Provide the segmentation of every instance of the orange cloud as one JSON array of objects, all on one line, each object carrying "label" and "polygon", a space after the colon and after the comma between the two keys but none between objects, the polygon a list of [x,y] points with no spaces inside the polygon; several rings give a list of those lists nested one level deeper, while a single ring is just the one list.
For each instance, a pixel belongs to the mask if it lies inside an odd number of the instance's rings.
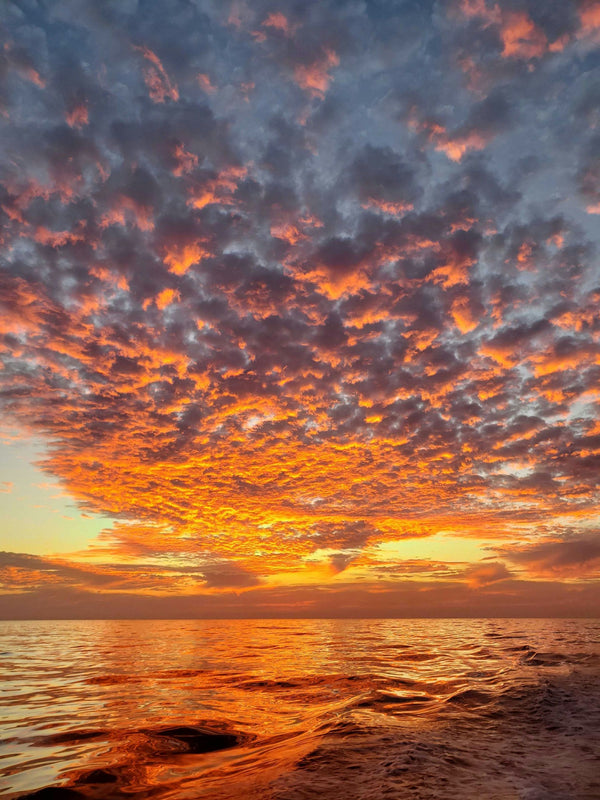
[{"label": "orange cloud", "polygon": [[367,202],[362,204],[362,208],[375,208],[387,214],[395,216],[401,215],[414,208],[413,204],[409,203],[385,201],[385,200],[373,198],[369,198]]},{"label": "orange cloud", "polygon": [[83,233],[74,233],[70,231],[51,231],[41,225],[36,230],[34,236],[35,240],[41,244],[53,247],[61,247],[67,244],[75,244],[84,241],[85,237]]},{"label": "orange cloud", "polygon": [[480,150],[485,148],[489,142],[489,138],[484,136],[480,133],[474,132],[454,137],[448,136],[445,132],[434,135],[435,149],[443,152],[453,161],[460,161],[467,152],[475,150]]},{"label": "orange cloud", "polygon": [[460,0],[458,7],[461,13],[468,17],[479,17],[483,18],[490,24],[500,21],[500,11],[497,5],[488,6],[485,0]]},{"label": "orange cloud", "polygon": [[548,43],[544,34],[525,13],[508,13],[504,18],[501,33],[503,47],[502,56],[529,59],[542,56],[548,48]]},{"label": "orange cloud", "polygon": [[34,68],[29,68],[24,71],[25,77],[39,88],[43,89],[46,85],[46,82]]},{"label": "orange cloud", "polygon": [[66,113],[65,118],[69,126],[76,128],[81,128],[87,125],[89,122],[87,105],[84,102],[73,107],[70,111]]},{"label": "orange cloud", "polygon": [[193,171],[198,166],[198,156],[185,150],[185,147],[179,143],[174,147],[173,156],[176,162],[176,166],[173,171],[174,176],[180,177]]},{"label": "orange cloud", "polygon": [[216,90],[216,86],[212,82],[210,78],[207,74],[203,73],[199,73],[196,78],[199,85],[205,92],[209,94],[213,94]]},{"label": "orange cloud", "polygon": [[143,231],[149,231],[154,229],[153,211],[152,207],[141,203],[130,197],[125,195],[120,195],[115,198],[112,208],[102,215],[100,222],[100,227],[105,228],[115,225],[125,226],[128,222],[133,224]]},{"label": "orange cloud", "polygon": [[158,295],[155,300],[157,306],[161,311],[177,299],[180,299],[180,295],[176,290],[169,288],[164,288]]},{"label": "orange cloud", "polygon": [[596,0],[584,0],[579,9],[579,14],[581,22],[582,30],[584,34],[595,34],[600,28],[600,7]]},{"label": "orange cloud", "polygon": [[505,9],[499,4],[488,5],[484,0],[460,0],[459,9],[462,14],[470,18],[480,18],[485,28],[494,25],[498,27],[503,48],[502,53],[503,58],[517,58],[528,60],[541,57],[547,52],[561,52],[569,38],[560,38],[550,45],[542,30],[540,30],[525,12],[510,11]]},{"label": "orange cloud", "polygon": [[474,588],[479,588],[495,584],[509,579],[513,576],[502,562],[492,562],[487,564],[477,564],[467,569],[464,574],[470,586]]},{"label": "orange cloud", "polygon": [[163,103],[168,99],[176,102],[179,98],[179,92],[177,86],[170,79],[157,55],[148,48],[143,47],[135,47],[151,64],[144,69],[144,79],[151,98],[156,103]]},{"label": "orange cloud", "polygon": [[292,246],[304,239],[305,241],[308,237],[300,230],[298,226],[291,223],[281,222],[283,223],[274,223],[271,225],[270,232],[272,237],[286,241]]},{"label": "orange cloud", "polygon": [[164,262],[168,265],[170,272],[176,275],[182,275],[186,273],[193,264],[198,263],[201,259],[210,254],[198,242],[194,244],[175,246],[164,256]]},{"label": "orange cloud", "polygon": [[227,20],[227,24],[232,26],[238,29],[241,29],[242,23],[242,16],[246,11],[245,7],[242,3],[233,1],[231,5],[230,11]]},{"label": "orange cloud", "polygon": [[408,122],[410,127],[425,136],[428,141],[432,143],[437,151],[442,152],[451,160],[459,163],[465,155],[470,152],[484,149],[494,137],[494,133],[475,129],[471,130],[460,129],[452,133],[439,123],[432,120],[419,118],[417,109],[413,107]]},{"label": "orange cloud", "polygon": [[292,35],[293,29],[289,21],[283,13],[278,11],[269,13],[269,14],[262,24],[265,27],[270,27],[276,30],[279,30],[287,36]]},{"label": "orange cloud", "polygon": [[197,209],[201,209],[208,205],[215,203],[225,205],[229,205],[233,204],[232,194],[236,191],[239,181],[245,177],[248,171],[246,167],[236,166],[231,166],[221,171],[215,178],[211,178],[201,185],[192,187],[190,191],[190,197],[189,204]]},{"label": "orange cloud", "polygon": [[473,311],[468,296],[464,295],[459,295],[453,300],[451,308],[451,314],[456,325],[463,334],[469,333],[477,327],[479,321]]},{"label": "orange cloud", "polygon": [[469,269],[475,263],[474,259],[467,256],[457,256],[451,255],[444,263],[434,269],[430,274],[429,279],[445,288],[468,284],[469,280]]},{"label": "orange cloud", "polygon": [[321,57],[309,64],[298,64],[294,69],[294,75],[296,83],[313,97],[324,98],[329,86],[331,80],[330,71],[339,64],[339,59],[336,53],[332,50],[326,49]]}]

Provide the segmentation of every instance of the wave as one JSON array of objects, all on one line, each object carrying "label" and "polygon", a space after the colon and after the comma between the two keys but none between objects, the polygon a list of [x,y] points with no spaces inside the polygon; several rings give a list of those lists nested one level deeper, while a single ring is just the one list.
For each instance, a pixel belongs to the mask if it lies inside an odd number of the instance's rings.
[{"label": "wave", "polygon": [[[57,800],[186,800],[200,796],[205,800],[378,800],[385,797],[454,798],[465,800],[580,800],[599,797],[600,663],[597,625],[556,624],[556,630],[510,625],[487,632],[483,623],[438,624],[439,636],[422,626],[413,633],[398,623],[377,626],[375,634],[367,621],[342,630],[332,626],[329,640],[317,624],[297,623],[299,636],[290,643],[295,623],[280,627],[285,635],[258,651],[240,638],[240,627],[218,629],[218,646],[197,645],[201,623],[190,624],[176,647],[161,648],[161,637],[147,637],[149,649],[128,662],[120,640],[102,641],[104,661],[53,663],[46,650],[23,658],[23,683],[9,683],[1,699],[10,723],[0,747],[0,776],[9,784],[6,799]],[[259,628],[275,635],[277,624]],[[53,664],[52,678],[48,678],[47,663]]]}]

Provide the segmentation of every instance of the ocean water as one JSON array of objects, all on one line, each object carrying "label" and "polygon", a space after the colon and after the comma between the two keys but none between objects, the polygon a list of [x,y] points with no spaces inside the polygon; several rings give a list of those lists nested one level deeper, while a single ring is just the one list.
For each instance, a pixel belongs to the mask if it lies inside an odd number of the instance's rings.
[{"label": "ocean water", "polygon": [[403,798],[559,800],[600,798],[600,620],[255,620],[251,621],[34,621],[0,623],[0,791],[3,797],[76,798],[112,798],[290,800],[313,798],[348,800]]}]

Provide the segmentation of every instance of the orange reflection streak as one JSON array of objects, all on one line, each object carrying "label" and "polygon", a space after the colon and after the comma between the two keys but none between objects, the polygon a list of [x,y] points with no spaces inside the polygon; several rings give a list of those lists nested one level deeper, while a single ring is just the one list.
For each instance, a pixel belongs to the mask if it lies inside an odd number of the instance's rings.
[{"label": "orange reflection streak", "polygon": [[[420,718],[439,713],[439,703],[465,687],[463,672],[472,647],[460,647],[465,635],[450,624],[432,629],[432,624],[352,623],[350,629],[330,621],[300,620],[294,627],[280,620],[261,625],[229,620],[225,623],[181,624],[169,634],[167,622],[152,624],[152,634],[139,625],[107,621],[92,629],[96,637],[78,633],[72,648],[79,651],[94,648],[94,664],[77,683],[77,698],[65,701],[70,717],[76,716],[80,724],[68,726],[48,723],[35,743],[45,758],[58,751],[62,758],[63,791],[76,791],[84,798],[99,797],[109,784],[111,793],[185,796],[199,794],[212,800],[222,797],[226,785],[228,798],[269,793],[278,777],[292,774],[302,757],[323,743],[324,732],[342,719],[355,730],[365,709],[418,727]],[[57,678],[47,688],[53,697],[65,690]],[[281,607],[298,610],[284,595],[277,598]],[[302,598],[299,605],[310,609],[310,598]],[[473,657],[471,669],[482,664]],[[397,643],[404,645],[399,657]]]}]

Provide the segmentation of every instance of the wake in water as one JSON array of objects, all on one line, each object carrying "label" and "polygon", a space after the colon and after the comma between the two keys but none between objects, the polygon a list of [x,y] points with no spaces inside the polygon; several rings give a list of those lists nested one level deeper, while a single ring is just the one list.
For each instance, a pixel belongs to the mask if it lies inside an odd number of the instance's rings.
[{"label": "wake in water", "polygon": [[600,798],[600,682],[599,623],[594,621],[377,621],[3,623],[2,674],[8,677],[2,688],[3,717],[8,720],[0,750],[0,774],[6,798],[156,798],[225,800],[242,797],[252,800],[419,798],[553,800]]}]

